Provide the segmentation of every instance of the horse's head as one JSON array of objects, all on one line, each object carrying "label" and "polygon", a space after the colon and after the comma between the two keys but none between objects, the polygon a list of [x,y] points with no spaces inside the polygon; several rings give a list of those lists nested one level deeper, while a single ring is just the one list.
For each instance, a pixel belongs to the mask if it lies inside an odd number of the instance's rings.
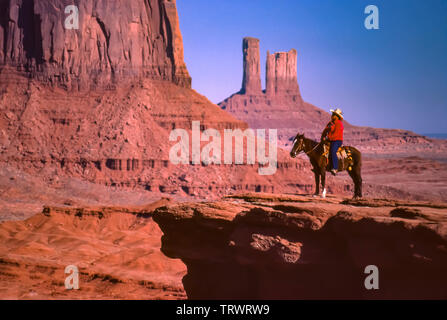
[{"label": "horse's head", "polygon": [[293,146],[291,151],[290,154],[291,157],[294,158],[301,152],[304,150],[304,138],[305,140],[304,134],[302,134],[298,133],[293,140]]}]

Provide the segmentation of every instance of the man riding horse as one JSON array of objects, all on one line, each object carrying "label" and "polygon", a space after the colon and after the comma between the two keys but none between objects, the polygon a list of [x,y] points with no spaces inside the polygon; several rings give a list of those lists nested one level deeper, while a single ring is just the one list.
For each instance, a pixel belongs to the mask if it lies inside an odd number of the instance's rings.
[{"label": "man riding horse", "polygon": [[330,159],[332,164],[332,168],[330,172],[334,175],[336,175],[338,168],[338,160],[337,153],[338,149],[342,146],[343,142],[343,133],[344,129],[343,122],[343,114],[340,108],[336,108],[335,110],[331,109],[330,112],[332,113],[331,120],[327,125],[323,132],[321,136],[321,140],[322,142],[327,139],[330,141],[330,151],[329,149]]},{"label": "man riding horse", "polygon": [[[362,159],[360,151],[351,146],[344,146],[340,148],[343,143],[343,112],[338,108],[334,110],[331,109],[331,120],[323,131],[320,142],[317,142],[304,136],[304,134],[299,132],[293,139],[293,145],[290,155],[293,159],[302,151],[309,157],[315,177],[316,188],[315,195],[318,195],[320,191],[320,182],[323,189],[322,197],[326,197],[326,190],[325,186],[326,180],[326,171],[330,171],[334,175],[338,172],[343,171],[347,171],[354,183],[354,198],[362,198],[362,180],[361,173]],[[326,147],[326,136],[330,142],[330,151]],[[325,155],[330,154],[330,163],[328,163],[328,159]]]}]

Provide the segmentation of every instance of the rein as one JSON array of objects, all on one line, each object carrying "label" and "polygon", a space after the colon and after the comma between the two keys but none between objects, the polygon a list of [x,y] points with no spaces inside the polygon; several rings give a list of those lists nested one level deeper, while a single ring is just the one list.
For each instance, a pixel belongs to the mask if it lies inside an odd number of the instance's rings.
[{"label": "rein", "polygon": [[311,153],[315,150],[316,150],[316,149],[321,143],[322,142],[319,143],[311,150],[307,152],[305,150],[305,152],[307,155]]},{"label": "rein", "polygon": [[315,151],[315,148],[316,150],[321,143],[321,141],[314,147],[313,148],[313,149],[309,151],[305,151],[303,150],[305,154],[309,154]]}]

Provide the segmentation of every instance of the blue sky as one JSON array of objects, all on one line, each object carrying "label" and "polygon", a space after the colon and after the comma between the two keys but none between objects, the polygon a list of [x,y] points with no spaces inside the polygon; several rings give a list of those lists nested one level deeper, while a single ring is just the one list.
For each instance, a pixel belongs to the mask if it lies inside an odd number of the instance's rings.
[{"label": "blue sky", "polygon": [[[287,51],[294,47],[298,52],[298,80],[304,100],[324,109],[334,106],[343,108],[347,120],[353,124],[385,128],[400,128],[422,133],[447,133],[447,0],[280,0],[178,0],[177,4],[184,43],[185,60],[193,80],[193,88],[216,104],[239,90],[242,79],[242,38],[248,36],[260,38],[262,80],[264,85],[266,51]],[[368,30],[364,27],[365,7],[372,4],[379,8],[379,30]]]}]

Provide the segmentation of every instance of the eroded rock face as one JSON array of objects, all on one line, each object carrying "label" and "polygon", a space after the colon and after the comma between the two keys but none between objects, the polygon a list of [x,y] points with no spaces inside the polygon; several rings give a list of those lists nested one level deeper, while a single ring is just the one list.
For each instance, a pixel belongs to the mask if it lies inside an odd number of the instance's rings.
[{"label": "eroded rock face", "polygon": [[168,80],[185,87],[191,87],[191,80],[183,59],[183,46],[175,0],[139,0],[135,1],[115,0],[83,1],[79,3],[79,30],[70,30],[65,28],[65,19],[69,16],[65,12],[65,7],[73,3],[63,0],[36,1],[32,0],[3,0],[0,6],[0,68],[6,65],[14,67],[31,77],[48,83],[76,89],[90,89],[96,87],[112,87],[121,82],[139,77]]},{"label": "eroded rock face", "polygon": [[[182,279],[188,298],[197,299],[424,299],[428,298],[445,299],[447,295],[447,277],[445,271],[447,264],[447,206],[418,202],[364,200],[360,203],[333,198],[318,200],[308,197],[265,194],[247,194],[211,203],[193,203],[171,204],[156,209],[153,216],[163,232],[162,252],[173,258],[180,258],[188,266],[188,274]],[[379,290],[367,290],[364,284],[366,276],[365,267],[375,265],[379,270]],[[407,212],[409,207],[419,215],[396,215],[396,209]]]}]

